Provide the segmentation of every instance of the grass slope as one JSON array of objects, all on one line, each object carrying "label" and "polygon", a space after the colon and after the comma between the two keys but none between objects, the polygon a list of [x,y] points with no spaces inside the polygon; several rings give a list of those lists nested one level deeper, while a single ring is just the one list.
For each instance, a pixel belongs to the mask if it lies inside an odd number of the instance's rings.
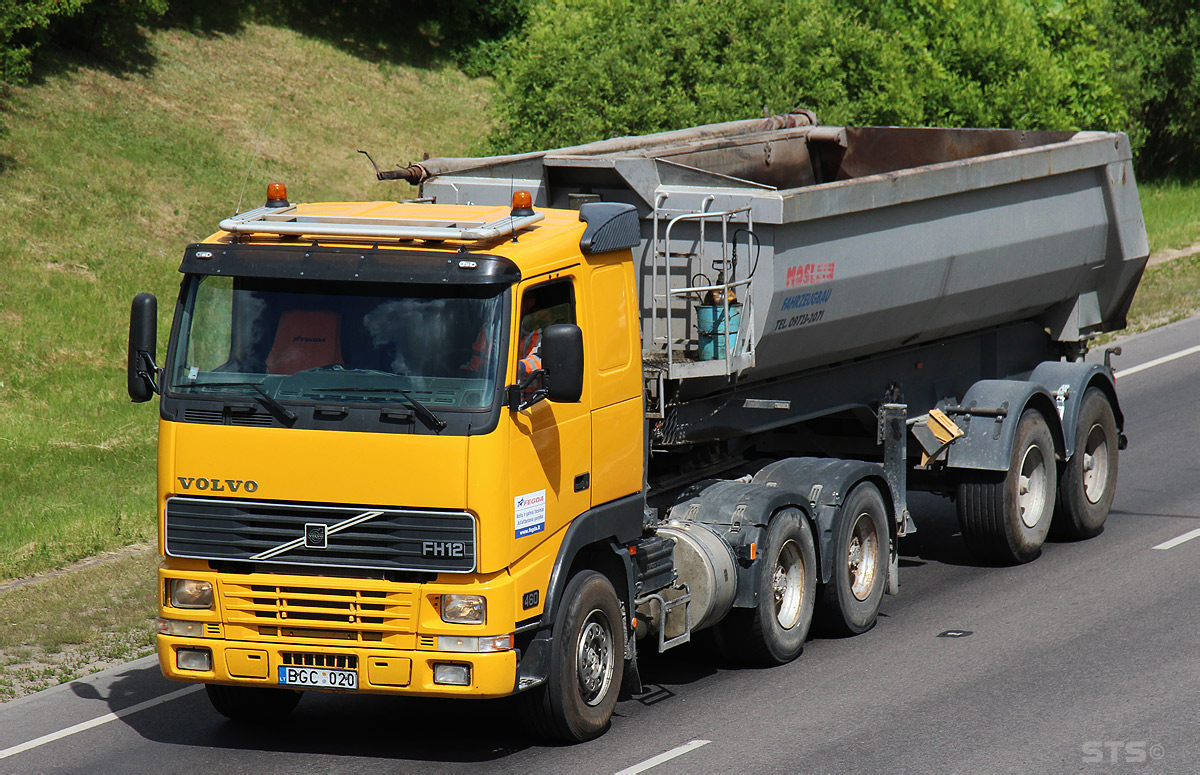
[{"label": "grass slope", "polygon": [[204,36],[169,29],[149,35],[154,64],[145,74],[118,75],[86,68],[8,94],[0,139],[0,217],[6,236],[0,243],[0,579],[59,566],[110,548],[154,538],[155,408],[130,404],[123,386],[129,299],[138,291],[151,291],[160,298],[160,356],[178,283],[177,267],[184,246],[215,231],[217,220],[233,213],[249,166],[243,210],[262,204],[267,181],[284,180],[292,200],[397,199],[412,195],[405,184],[376,182],[358,148],[369,149],[381,164],[408,163],[426,150],[436,155],[463,155],[487,133],[490,82],[466,78],[458,71],[372,64],[285,29],[250,25],[235,34]]},{"label": "grass slope", "polygon": [[1143,183],[1139,185],[1139,192],[1150,243],[1151,254],[1164,250],[1188,248],[1192,246],[1200,247],[1200,181],[1168,181]]}]

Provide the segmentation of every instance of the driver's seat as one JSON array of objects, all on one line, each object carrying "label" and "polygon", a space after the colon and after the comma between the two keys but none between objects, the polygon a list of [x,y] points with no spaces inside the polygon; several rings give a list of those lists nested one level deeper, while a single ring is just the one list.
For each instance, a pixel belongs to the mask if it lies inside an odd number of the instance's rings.
[{"label": "driver's seat", "polygon": [[341,348],[341,314],[328,310],[288,310],[281,315],[274,342],[266,360],[267,374],[293,374],[307,369],[344,363]]}]

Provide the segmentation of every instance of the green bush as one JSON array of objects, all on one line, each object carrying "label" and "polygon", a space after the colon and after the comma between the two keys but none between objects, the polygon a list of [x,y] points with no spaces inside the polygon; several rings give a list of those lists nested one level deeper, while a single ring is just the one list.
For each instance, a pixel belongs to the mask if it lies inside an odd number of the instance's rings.
[{"label": "green bush", "polygon": [[1101,29],[1109,25],[1112,9],[1107,0],[1064,0],[1052,4],[1024,0],[885,0],[861,5],[874,26],[904,40],[908,66],[922,85],[923,123],[954,126],[999,126],[1029,128],[1117,128],[1128,124],[1128,113],[1114,78],[1111,54]]},{"label": "green bush", "polygon": [[503,96],[495,104],[502,123],[492,140],[495,150],[526,150],[756,115],[766,106],[776,111],[808,106],[828,123],[1002,126],[1029,128],[1123,128],[1130,119],[1105,33],[1113,19],[1109,0],[1064,0],[1051,4],[1019,0],[799,0],[772,3],[765,0],[543,0],[532,6],[527,24],[496,75]]},{"label": "green bush", "polygon": [[1143,73],[1137,109],[1140,124],[1145,127],[1146,140],[1139,160],[1140,169],[1156,177],[1190,177],[1200,175],[1200,33],[1200,11],[1194,0],[1124,0],[1122,10],[1134,52]]}]

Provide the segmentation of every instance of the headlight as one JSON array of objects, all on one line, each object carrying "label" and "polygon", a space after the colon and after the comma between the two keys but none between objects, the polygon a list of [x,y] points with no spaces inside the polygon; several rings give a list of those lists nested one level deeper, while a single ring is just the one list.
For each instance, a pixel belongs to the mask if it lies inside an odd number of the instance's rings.
[{"label": "headlight", "polygon": [[446,594],[441,596],[441,616],[444,622],[451,623],[484,624],[486,617],[486,602],[484,596],[469,594]]},{"label": "headlight", "polygon": [[172,579],[168,581],[170,602],[173,607],[188,609],[209,609],[213,607],[213,590],[211,582],[188,579]]}]

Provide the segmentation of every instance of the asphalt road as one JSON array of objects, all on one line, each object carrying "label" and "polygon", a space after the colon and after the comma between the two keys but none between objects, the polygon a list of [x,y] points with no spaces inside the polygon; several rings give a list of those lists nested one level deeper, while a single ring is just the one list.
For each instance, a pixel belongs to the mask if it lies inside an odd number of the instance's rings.
[{"label": "asphalt road", "polygon": [[1200,318],[1123,341],[1118,382],[1131,446],[1121,455],[1118,494],[1104,534],[1088,542],[1048,544],[1034,563],[1014,568],[978,567],[957,532],[952,504],[937,498],[914,496],[911,506],[920,531],[902,543],[902,594],[886,598],[877,627],[855,638],[810,640],[798,661],[772,669],[731,669],[717,665],[692,645],[643,662],[647,693],[620,703],[610,732],[596,741],[567,748],[532,744],[515,722],[507,702],[431,702],[368,696],[309,694],[285,726],[265,731],[240,729],[214,713],[201,690],[163,680],[153,660],[143,660],[0,706],[0,772],[178,772],[203,770],[278,772],[423,771],[610,772],[651,767],[653,772],[944,772],[1200,772],[1200,457],[1195,440],[1200,433]]}]

